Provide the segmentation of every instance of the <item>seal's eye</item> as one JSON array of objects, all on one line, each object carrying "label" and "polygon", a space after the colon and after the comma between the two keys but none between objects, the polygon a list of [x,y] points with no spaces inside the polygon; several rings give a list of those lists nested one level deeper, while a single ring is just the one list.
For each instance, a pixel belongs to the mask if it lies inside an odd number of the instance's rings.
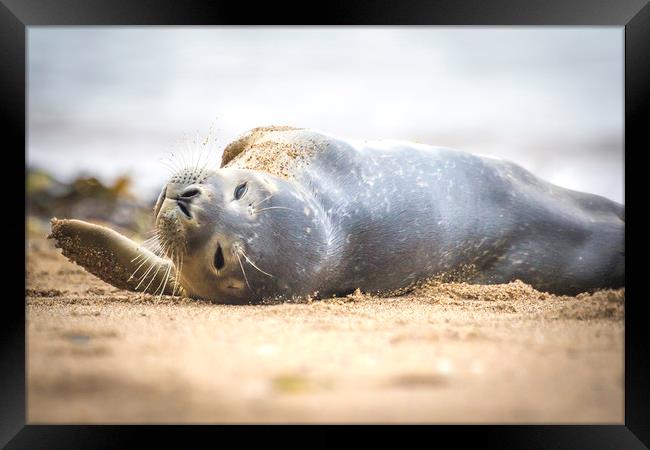
[{"label": "seal's eye", "polygon": [[243,196],[247,189],[247,183],[245,182],[237,186],[235,190],[234,195],[235,199],[238,200]]},{"label": "seal's eye", "polygon": [[218,245],[214,258],[214,265],[217,270],[219,270],[224,267],[225,263],[221,246],[219,245]]}]

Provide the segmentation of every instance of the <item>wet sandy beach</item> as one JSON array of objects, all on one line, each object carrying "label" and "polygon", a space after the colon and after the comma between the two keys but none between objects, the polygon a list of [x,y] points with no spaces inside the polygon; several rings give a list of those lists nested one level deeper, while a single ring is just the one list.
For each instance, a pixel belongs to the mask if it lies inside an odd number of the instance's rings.
[{"label": "wet sandy beach", "polygon": [[350,423],[623,423],[624,289],[574,297],[557,297],[540,293],[520,282],[497,286],[471,286],[455,283],[435,283],[402,297],[378,298],[361,294],[306,303],[230,306],[165,296],[161,298],[114,289],[64,258],[47,240],[31,238],[27,243],[27,419],[29,423]]}]

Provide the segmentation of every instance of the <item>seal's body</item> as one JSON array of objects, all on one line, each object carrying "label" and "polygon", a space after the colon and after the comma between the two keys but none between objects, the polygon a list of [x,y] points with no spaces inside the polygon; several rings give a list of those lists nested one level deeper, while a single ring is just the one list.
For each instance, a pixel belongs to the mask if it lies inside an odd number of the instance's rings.
[{"label": "seal's body", "polygon": [[190,295],[217,301],[242,302],[270,297],[345,294],[357,288],[367,292],[399,291],[425,279],[447,273],[464,273],[464,280],[473,283],[502,283],[519,279],[540,290],[564,294],[624,286],[624,207],[603,197],[564,189],[546,182],[513,163],[444,148],[397,141],[353,141],[317,131],[284,127],[254,129],[225,148],[220,169],[211,171],[188,168],[178,173],[164,188],[156,208],[156,227],[169,257],[179,261],[177,279]]}]

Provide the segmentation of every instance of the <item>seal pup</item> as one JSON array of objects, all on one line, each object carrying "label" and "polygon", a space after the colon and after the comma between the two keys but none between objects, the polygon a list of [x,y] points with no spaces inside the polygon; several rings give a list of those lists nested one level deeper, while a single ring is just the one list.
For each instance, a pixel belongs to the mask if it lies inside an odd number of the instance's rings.
[{"label": "seal pup", "polygon": [[154,252],[106,228],[80,221],[52,221],[52,236],[65,255],[99,277],[120,288],[170,294],[182,289],[187,296],[227,303],[255,302],[267,298],[343,295],[358,289],[373,293],[399,292],[431,277],[460,272],[467,283],[505,283],[519,279],[540,290],[562,295],[624,286],[624,206],[603,197],[561,188],[538,178],[515,163],[455,150],[401,141],[363,141],[346,139],[317,130],[286,127],[260,127],[250,131],[224,148],[220,169],[186,167],[174,174],[162,190],[154,210],[157,237]]}]

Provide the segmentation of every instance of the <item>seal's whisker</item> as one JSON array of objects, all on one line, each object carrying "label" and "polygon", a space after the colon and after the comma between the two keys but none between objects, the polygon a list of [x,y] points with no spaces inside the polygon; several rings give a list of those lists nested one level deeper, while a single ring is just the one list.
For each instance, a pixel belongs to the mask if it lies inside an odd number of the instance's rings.
[{"label": "seal's whisker", "polygon": [[155,279],[156,276],[160,270],[161,266],[161,264],[154,264],[157,266],[156,270],[153,274],[147,286],[144,290],[145,291],[142,291],[146,293],[151,284]]},{"label": "seal's whisker", "polygon": [[141,253],[139,254],[134,258],[130,261],[132,263],[146,256],[144,253]]},{"label": "seal's whisker", "polygon": [[159,235],[157,230],[152,230],[154,231],[150,232],[151,234],[148,238],[143,241],[145,242],[149,242],[159,238]]},{"label": "seal's whisker", "polygon": [[254,208],[273,197],[276,194],[271,194],[262,200],[252,205],[250,205]]},{"label": "seal's whisker", "polygon": [[201,168],[197,175],[199,179],[202,179],[204,176],[206,172],[206,168],[207,168],[210,162],[209,159],[209,155],[207,158],[206,156],[206,161]]},{"label": "seal's whisker", "polygon": [[158,230],[155,228],[154,228],[146,232],[146,233],[150,238],[156,235],[158,235]]},{"label": "seal's whisker", "polygon": [[169,245],[167,241],[161,235],[157,234],[154,240],[149,244],[150,246],[149,250],[153,253],[160,258],[166,259],[166,251]]},{"label": "seal's whisker", "polygon": [[170,166],[172,166],[172,161],[169,155],[165,155],[165,156],[158,158],[158,161],[163,164]]},{"label": "seal's whisker", "polygon": [[176,172],[176,169],[168,163],[164,161],[160,160],[161,164],[167,168],[172,174]]},{"label": "seal's whisker", "polygon": [[180,160],[179,155],[177,151],[172,151],[169,159],[177,169],[178,170],[182,169],[182,164]]},{"label": "seal's whisker", "polygon": [[262,270],[254,264],[251,260],[246,254],[242,248],[238,248],[239,252],[241,252],[242,256],[255,268],[262,273],[272,278],[274,276]]},{"label": "seal's whisker", "polygon": [[187,151],[187,146],[184,150],[182,149],[179,150],[178,155],[180,167],[179,172],[181,172],[187,168],[188,166],[185,156],[185,152]]},{"label": "seal's whisker", "polygon": [[200,150],[196,160],[196,161],[192,169],[192,175],[197,178],[198,181],[199,177],[199,173],[200,173],[199,169],[199,165],[201,161],[202,155]]},{"label": "seal's whisker", "polygon": [[188,151],[187,147],[186,147],[181,154],[182,160],[183,165],[182,168],[183,171],[187,169],[189,166],[188,162],[187,161],[187,151]]},{"label": "seal's whisker", "polygon": [[297,211],[291,208],[278,206],[275,206],[271,207],[263,208],[259,210],[255,210],[255,212],[260,212],[275,209],[280,209],[289,210],[294,212],[298,212]]},{"label": "seal's whisker", "polygon": [[153,232],[155,233],[143,241],[143,244],[150,242],[152,242],[158,239],[159,237],[159,236],[156,231]]},{"label": "seal's whisker", "polygon": [[208,166],[209,166],[210,162],[211,149],[208,149],[206,152],[206,160],[200,171],[201,177],[202,177]]},{"label": "seal's whisker", "polygon": [[[146,264],[150,259],[152,255],[149,255],[143,260],[131,275],[129,278],[130,281],[145,263]],[[137,287],[136,288],[137,290]]]},{"label": "seal's whisker", "polygon": [[152,259],[152,255],[149,255],[145,261],[139,266],[141,266],[147,263],[150,263],[146,270],[139,278],[140,281],[143,282],[142,281],[148,274],[150,270],[152,270],[155,265],[154,259],[153,261]]},{"label": "seal's whisker", "polygon": [[188,144],[187,146],[189,154],[189,163],[187,169],[188,170],[190,174],[192,174],[194,165],[194,149]]},{"label": "seal's whisker", "polygon": [[245,280],[248,287],[251,291],[253,291],[249,283],[242,264],[239,255],[239,253],[235,253],[235,255],[236,255],[241,269]]},{"label": "seal's whisker", "polygon": [[172,259],[171,266],[173,270],[174,271],[170,270],[168,282],[171,283],[172,289],[171,295],[173,296],[175,292],[174,274],[176,273],[177,267],[176,262],[177,256],[178,255],[174,254]]},{"label": "seal's whisker", "polygon": [[159,299],[160,298],[161,298],[164,291],[166,287],[169,277],[170,272],[173,264],[169,264],[164,277],[159,286],[156,290],[157,293],[158,289],[160,289]]},{"label": "seal's whisker", "polygon": [[160,241],[155,241],[157,242],[152,242],[150,245],[152,246],[148,249],[157,256],[159,257],[161,256],[160,252],[162,249],[162,245],[164,244]]},{"label": "seal's whisker", "polygon": [[157,295],[160,299],[162,296],[163,291],[164,293],[164,284],[166,284],[166,278],[168,273],[168,269],[164,271],[164,272],[158,287],[154,290],[152,294]]},{"label": "seal's whisker", "polygon": [[173,160],[171,156],[171,154],[168,154],[160,158],[160,162],[164,163],[162,164],[167,164],[171,166],[173,165]]},{"label": "seal's whisker", "polygon": [[204,140],[203,142],[201,142],[197,148],[198,148],[198,154],[196,167],[198,168],[202,161],[205,156],[206,144]]},{"label": "seal's whisker", "polygon": [[[162,287],[159,286],[160,290],[159,298],[161,298],[163,294],[168,282],[170,273],[172,268],[173,268],[173,264],[170,260],[170,262],[167,269],[165,274],[164,281],[161,285]],[[173,254],[174,256],[173,250],[171,252],[172,258],[173,260]]]},{"label": "seal's whisker", "polygon": [[210,159],[210,149],[207,145],[209,141],[209,137],[203,140],[200,150],[200,154],[196,166],[196,175],[198,179],[202,178]]},{"label": "seal's whisker", "polygon": [[182,253],[180,254],[179,255],[179,266],[176,273],[175,280],[175,282],[179,289],[179,295],[181,294],[182,286],[180,283],[180,275],[182,271],[183,261],[184,257]]},{"label": "seal's whisker", "polygon": [[143,241],[142,245],[147,245],[156,243],[160,241],[160,236],[157,231],[156,231],[154,235],[151,236],[147,239]]},{"label": "seal's whisker", "polygon": [[195,136],[193,141],[190,142],[195,145],[194,146],[188,145],[190,149],[190,172],[193,176],[194,175],[195,163],[195,156],[197,133],[195,133]]},{"label": "seal's whisker", "polygon": [[141,262],[139,261],[145,259],[149,256],[145,253],[141,253],[131,260],[130,262],[134,263],[135,262]]},{"label": "seal's whisker", "polygon": [[175,271],[172,277],[172,296],[176,295],[176,290],[178,286],[178,281],[177,279],[179,275],[179,265],[180,255],[176,254],[174,260],[174,265]]},{"label": "seal's whisker", "polygon": [[[142,276],[138,284],[135,289],[137,290],[141,284],[145,281],[148,275],[153,269],[153,268],[157,266],[159,270],[160,266],[159,264],[155,264],[155,261],[152,261],[148,269]],[[152,280],[156,277],[154,273]],[[147,288],[145,288],[143,292],[146,292],[148,285]],[[146,260],[149,261],[150,257]]]},{"label": "seal's whisker", "polygon": [[154,247],[148,248],[148,250],[158,257],[163,257],[162,252],[162,244],[160,243],[156,243]]},{"label": "seal's whisker", "polygon": [[[149,273],[153,268],[156,265],[152,262],[151,262],[148,267],[146,271],[138,278],[139,282],[137,286],[136,285],[135,290],[138,290],[140,286],[144,281]],[[145,263],[150,261],[150,258],[147,258],[147,260],[145,260]]]},{"label": "seal's whisker", "polygon": [[142,242],[141,246],[148,249],[155,248],[156,248],[156,246],[160,244],[160,236],[156,235]]},{"label": "seal's whisker", "polygon": [[178,155],[173,152],[171,152],[171,156],[169,159],[175,169],[176,173],[182,169],[182,164]]},{"label": "seal's whisker", "polygon": [[145,248],[152,252],[157,254],[156,252],[160,249],[162,244],[160,241],[156,240],[149,243],[145,246]]}]

